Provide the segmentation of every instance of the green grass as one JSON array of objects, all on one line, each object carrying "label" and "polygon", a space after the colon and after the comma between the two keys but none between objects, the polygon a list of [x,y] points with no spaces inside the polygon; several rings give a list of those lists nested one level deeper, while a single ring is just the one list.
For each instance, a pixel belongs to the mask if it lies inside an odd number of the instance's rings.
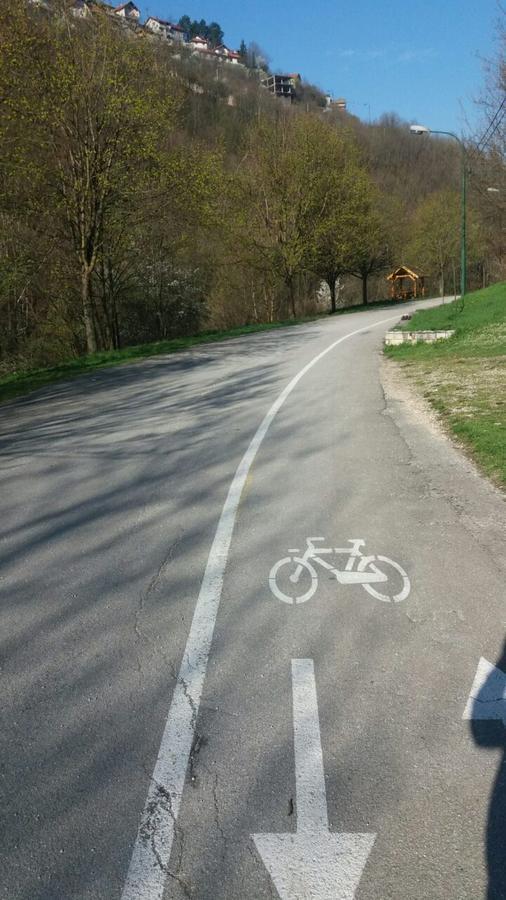
[{"label": "green grass", "polygon": [[[232,339],[239,336],[307,323],[327,315],[326,313],[319,316],[313,316],[271,323],[254,324],[223,331],[208,331],[192,336],[126,347],[120,350],[106,351],[69,360],[53,367],[33,369],[0,376],[0,403],[25,395],[53,383],[72,379],[100,368],[119,365],[159,355],[176,353],[197,346]],[[373,309],[389,308],[398,304],[387,301],[383,303],[374,303],[365,307],[362,305],[338,310],[335,315],[339,315],[352,312],[361,312]]]},{"label": "green grass", "polygon": [[468,449],[486,473],[501,485],[506,485],[506,283],[501,283],[465,296],[464,308],[459,301],[415,313],[410,321],[402,325],[410,330],[441,329],[455,329],[455,335],[450,339],[430,344],[403,345],[385,348],[387,355],[399,361],[424,395],[441,415],[453,433]]}]

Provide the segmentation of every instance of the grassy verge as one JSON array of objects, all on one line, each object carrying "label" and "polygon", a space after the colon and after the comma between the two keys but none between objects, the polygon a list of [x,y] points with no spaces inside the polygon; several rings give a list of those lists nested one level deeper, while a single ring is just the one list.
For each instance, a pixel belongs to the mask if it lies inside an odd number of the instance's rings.
[{"label": "grassy verge", "polygon": [[[0,403],[7,401],[53,383],[74,378],[99,368],[114,366],[158,355],[175,353],[197,346],[232,339],[239,336],[307,323],[323,316],[313,316],[278,322],[248,325],[225,331],[209,331],[193,336],[127,347],[120,350],[107,351],[73,359],[53,367],[21,371],[0,377]],[[336,315],[353,312],[360,312],[372,309],[388,308],[399,304],[388,302],[365,306],[348,307],[337,311]]]},{"label": "grassy verge", "polygon": [[410,321],[402,326],[412,330],[437,329],[455,329],[455,334],[451,339],[430,344],[404,345],[386,348],[385,352],[400,363],[419,389],[441,415],[453,433],[466,446],[485,472],[499,484],[506,486],[506,283],[500,283],[466,296],[463,310],[459,301],[415,313]]}]

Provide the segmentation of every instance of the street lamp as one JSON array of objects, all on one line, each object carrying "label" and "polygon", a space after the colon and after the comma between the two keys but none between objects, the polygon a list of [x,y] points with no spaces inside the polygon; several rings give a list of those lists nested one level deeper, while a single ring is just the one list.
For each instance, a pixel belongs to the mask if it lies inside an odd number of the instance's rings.
[{"label": "street lamp", "polygon": [[410,131],[415,134],[419,135],[424,134],[439,134],[451,137],[459,143],[461,150],[461,276],[460,280],[461,284],[461,298],[463,298],[466,292],[467,282],[467,166],[466,151],[464,143],[457,135],[451,132],[434,130],[422,125],[410,125]]}]

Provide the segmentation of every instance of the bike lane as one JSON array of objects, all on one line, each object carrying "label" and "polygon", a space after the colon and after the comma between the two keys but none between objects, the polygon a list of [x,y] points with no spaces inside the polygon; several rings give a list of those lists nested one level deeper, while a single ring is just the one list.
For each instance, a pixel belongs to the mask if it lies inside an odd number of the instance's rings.
[{"label": "bike lane", "polygon": [[[380,334],[359,334],[321,360],[299,383],[273,421],[246,482],[239,508],[198,718],[184,796],[175,829],[175,840],[167,876],[166,897],[259,898],[276,896],[271,869],[284,854],[283,842],[262,840],[261,836],[292,834],[304,828],[300,771],[296,782],[297,735],[306,728],[308,753],[316,742],[312,701],[295,711],[294,671],[312,662],[329,833],[349,836],[340,842],[341,868],[313,849],[310,887],[292,854],[290,883],[284,897],[387,898],[435,900],[484,897],[483,830],[487,807],[488,769],[473,780],[473,748],[461,719],[469,669],[484,627],[483,607],[490,623],[500,621],[501,581],[486,551],[464,530],[455,509],[426,483],[424,472],[387,411],[377,375]],[[273,565],[314,536],[325,538],[326,547],[345,546],[348,539],[363,538],[366,552],[390,557],[404,567],[411,581],[411,594],[399,604],[382,603],[359,586],[338,584],[333,574],[318,567],[318,590],[307,603],[290,606],[273,596],[268,581]],[[318,780],[308,788],[311,797],[322,788]],[[305,696],[311,697],[312,685],[305,682]]]}]

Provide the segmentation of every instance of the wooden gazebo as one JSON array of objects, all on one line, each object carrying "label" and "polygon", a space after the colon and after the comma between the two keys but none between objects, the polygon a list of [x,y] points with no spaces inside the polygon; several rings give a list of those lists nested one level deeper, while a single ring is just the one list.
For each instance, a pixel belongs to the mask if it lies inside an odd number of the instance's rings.
[{"label": "wooden gazebo", "polygon": [[400,266],[386,277],[390,284],[390,295],[392,299],[401,300],[406,300],[425,296],[425,276],[412,270],[405,266]]}]

